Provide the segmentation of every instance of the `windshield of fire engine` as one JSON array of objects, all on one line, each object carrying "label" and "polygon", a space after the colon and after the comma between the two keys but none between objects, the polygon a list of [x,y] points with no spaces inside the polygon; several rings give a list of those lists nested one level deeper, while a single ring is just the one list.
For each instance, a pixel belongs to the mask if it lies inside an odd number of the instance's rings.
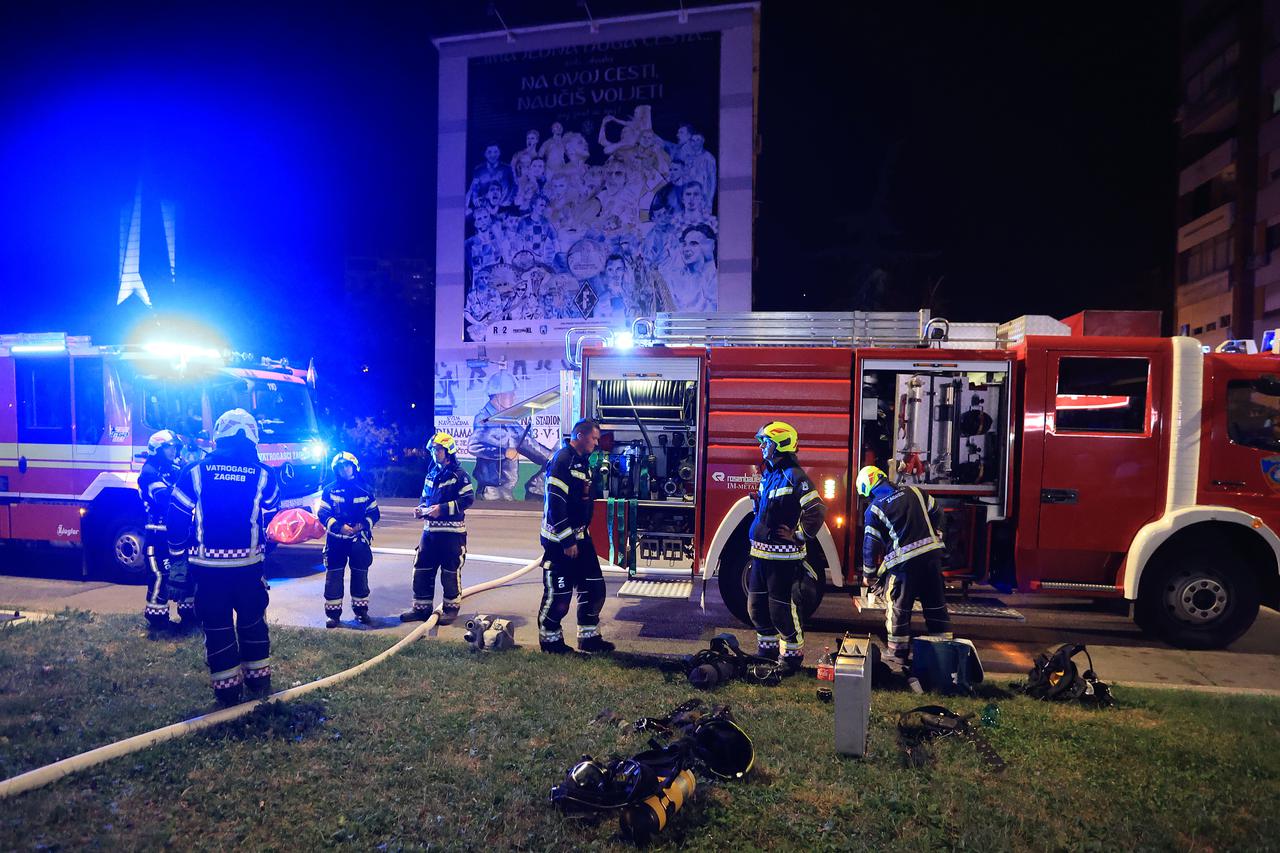
[{"label": "windshield of fire engine", "polygon": [[257,418],[261,443],[286,443],[303,441],[316,436],[317,426],[311,399],[306,386],[302,384],[265,378],[228,378],[224,381],[215,381],[206,388],[213,417],[233,408],[244,408]]}]

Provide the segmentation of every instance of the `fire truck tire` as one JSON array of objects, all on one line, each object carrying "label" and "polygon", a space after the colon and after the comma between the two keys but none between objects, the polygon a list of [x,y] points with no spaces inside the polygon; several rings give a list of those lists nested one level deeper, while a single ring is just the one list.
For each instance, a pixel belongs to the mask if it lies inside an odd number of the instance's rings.
[{"label": "fire truck tire", "polygon": [[103,526],[104,535],[89,543],[91,563],[104,575],[119,583],[141,583],[145,581],[145,563],[143,550],[145,535],[144,527],[135,521],[124,519],[116,519]]},{"label": "fire truck tire", "polygon": [[[719,562],[717,575],[719,592],[725,605],[734,616],[747,627],[752,627],[747,605],[747,584],[750,567],[749,546],[745,537],[734,536],[726,545]],[[825,590],[825,583],[821,577],[805,576],[801,581],[803,604],[801,610],[802,622],[807,623],[822,601]]]},{"label": "fire truck tire", "polygon": [[1193,548],[1158,556],[1158,562],[1152,564],[1144,575],[1134,611],[1135,622],[1145,631],[1157,635],[1174,646],[1196,649],[1224,648],[1245,633],[1256,619],[1261,597],[1257,576],[1248,564],[1233,561],[1208,549]]}]

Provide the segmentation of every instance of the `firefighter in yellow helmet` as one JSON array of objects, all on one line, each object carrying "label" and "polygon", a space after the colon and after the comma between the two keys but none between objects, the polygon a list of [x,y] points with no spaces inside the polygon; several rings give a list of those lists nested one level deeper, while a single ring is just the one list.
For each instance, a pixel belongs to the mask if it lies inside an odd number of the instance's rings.
[{"label": "firefighter in yellow helmet", "polygon": [[414,516],[424,520],[424,527],[414,562],[412,607],[399,616],[403,622],[428,620],[433,608],[436,575],[439,571],[443,595],[443,605],[439,625],[451,624],[459,612],[461,599],[460,580],[466,549],[465,511],[473,502],[475,495],[471,479],[458,463],[456,441],[448,432],[438,432],[428,444],[433,457]]},{"label": "firefighter in yellow helmet", "polygon": [[331,466],[335,479],[322,492],[318,516],[327,533],[323,554],[326,576],[324,609],[327,628],[339,628],[343,606],[344,577],[348,564],[350,568],[351,607],[357,621],[365,625],[373,624],[368,612],[370,591],[368,577],[373,558],[371,547],[374,526],[380,519],[380,510],[376,498],[359,478],[359,463],[356,456],[344,451],[334,456]]},{"label": "firefighter in yellow helmet", "polygon": [[930,633],[951,639],[950,622],[945,600],[945,587],[941,572],[943,541],[940,531],[941,509],[934,499],[913,485],[894,486],[879,467],[869,466],[859,470],[856,482],[857,494],[870,500],[864,517],[863,586],[886,597],[886,635],[888,655],[905,665],[910,653],[910,620],[914,601],[920,600],[927,629]]},{"label": "firefighter in yellow helmet", "polygon": [[783,660],[791,670],[798,670],[804,660],[804,639],[800,608],[802,604],[800,581],[804,572],[813,572],[806,560],[807,542],[816,538],[822,527],[826,512],[825,505],[797,459],[798,434],[792,425],[776,421],[764,425],[757,434],[764,464],[754,519],[749,531],[751,564],[748,580],[748,611],[757,633],[758,655]]}]

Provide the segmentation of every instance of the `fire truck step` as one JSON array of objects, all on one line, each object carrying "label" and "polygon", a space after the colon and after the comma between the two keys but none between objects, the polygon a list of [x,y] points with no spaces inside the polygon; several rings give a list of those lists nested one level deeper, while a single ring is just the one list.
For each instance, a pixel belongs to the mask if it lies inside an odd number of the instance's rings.
[{"label": "fire truck step", "polygon": [[692,580],[672,580],[662,581],[631,579],[623,583],[616,594],[620,597],[635,598],[689,599],[692,593]]},{"label": "fire truck step", "polygon": [[[991,598],[971,599],[967,601],[949,601],[947,606],[950,614],[955,617],[1008,619],[1025,622],[1025,616],[1019,611],[1005,605],[997,599]],[[884,613],[885,606],[883,597],[870,602],[865,594],[853,599],[855,610],[864,615],[880,615]],[[914,603],[913,612],[921,612],[921,605],[919,601]]]}]

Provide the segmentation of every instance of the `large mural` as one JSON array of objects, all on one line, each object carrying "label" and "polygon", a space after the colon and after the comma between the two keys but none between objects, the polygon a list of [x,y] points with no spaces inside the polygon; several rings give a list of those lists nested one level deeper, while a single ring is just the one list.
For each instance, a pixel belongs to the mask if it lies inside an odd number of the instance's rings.
[{"label": "large mural", "polygon": [[464,339],[468,342],[560,341],[568,327],[586,322],[625,327],[635,318],[665,311],[713,312],[719,307],[717,189],[718,184],[720,32],[710,32],[583,45],[470,58],[468,74],[465,192]]}]

